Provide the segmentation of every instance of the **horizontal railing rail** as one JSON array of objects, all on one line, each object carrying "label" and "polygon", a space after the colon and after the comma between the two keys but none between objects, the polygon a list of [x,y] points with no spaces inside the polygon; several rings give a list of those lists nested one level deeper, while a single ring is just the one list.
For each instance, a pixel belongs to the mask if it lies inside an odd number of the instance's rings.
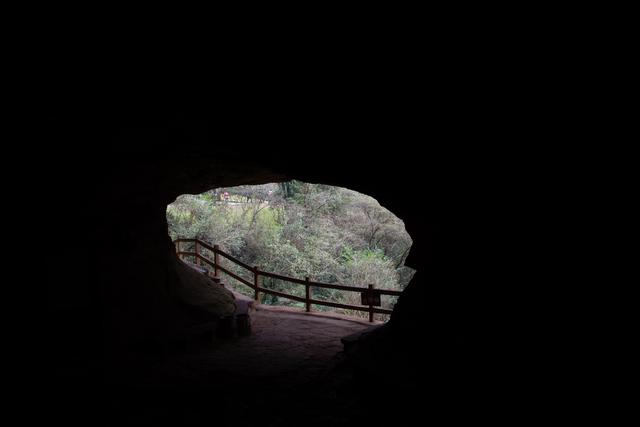
[{"label": "horizontal railing rail", "polygon": [[[255,301],[259,300],[260,293],[268,294],[304,303],[305,303],[307,313],[311,311],[311,305],[319,305],[348,310],[364,311],[369,313],[369,321],[373,322],[374,314],[391,314],[393,310],[385,308],[378,308],[380,295],[391,296],[400,296],[401,291],[375,288],[373,284],[366,287],[351,286],[312,281],[308,278],[300,279],[261,270],[256,266],[251,266],[223,251],[216,245],[211,245],[198,239],[177,238],[174,242],[177,256],[183,260],[185,256],[192,257],[197,265],[207,264],[213,268],[216,277],[222,272],[243,284],[254,290]],[[368,305],[359,305],[345,304],[311,298],[313,288],[324,288],[355,292],[367,295]],[[260,286],[260,277],[266,277],[289,282],[305,286],[305,297],[289,294]],[[249,271],[253,274],[253,283],[234,272],[220,265],[220,256]],[[195,251],[180,251],[180,243],[194,243]],[[213,261],[202,254],[201,247],[210,251],[215,255]]]}]

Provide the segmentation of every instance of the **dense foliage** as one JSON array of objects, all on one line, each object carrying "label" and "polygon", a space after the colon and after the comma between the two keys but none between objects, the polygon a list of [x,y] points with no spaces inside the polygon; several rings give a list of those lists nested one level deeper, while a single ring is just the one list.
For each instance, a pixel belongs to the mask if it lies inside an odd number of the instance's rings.
[{"label": "dense foliage", "polygon": [[[317,281],[362,286],[373,284],[378,288],[402,290],[410,279],[413,271],[403,265],[412,243],[404,227],[404,223],[370,197],[344,188],[290,181],[284,183],[216,189],[199,195],[182,195],[166,208],[170,237],[197,238],[218,245],[224,250],[248,264],[259,266],[262,270],[299,278],[309,277]],[[325,289],[315,289],[314,298],[359,305],[359,294]],[[280,291],[303,296],[303,286],[264,278],[263,285]],[[290,301],[264,294],[262,302],[268,304],[299,305]],[[227,282],[238,291],[250,295],[250,290],[229,277]],[[250,279],[243,270],[233,268],[236,272]],[[233,263],[227,263],[228,267],[234,268]],[[387,305],[394,302],[387,299]]]}]

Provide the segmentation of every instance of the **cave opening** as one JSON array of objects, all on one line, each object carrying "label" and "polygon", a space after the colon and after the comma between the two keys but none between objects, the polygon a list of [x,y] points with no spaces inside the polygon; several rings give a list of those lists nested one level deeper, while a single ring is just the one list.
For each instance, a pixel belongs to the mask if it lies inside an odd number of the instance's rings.
[{"label": "cave opening", "polygon": [[191,267],[212,278],[239,297],[252,298],[261,305],[318,314],[332,314],[379,323],[387,321],[398,297],[410,281],[415,271],[404,264],[413,242],[406,230],[403,221],[378,203],[373,197],[341,187],[291,180],[283,182],[215,188],[196,195],[184,194],[167,206],[168,232],[177,249],[178,256]]}]

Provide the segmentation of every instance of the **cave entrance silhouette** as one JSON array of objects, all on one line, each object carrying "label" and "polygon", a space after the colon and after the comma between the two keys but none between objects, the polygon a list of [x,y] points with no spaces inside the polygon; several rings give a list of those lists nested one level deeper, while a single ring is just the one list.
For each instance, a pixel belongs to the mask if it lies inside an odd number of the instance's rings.
[{"label": "cave entrance silhouette", "polygon": [[[259,302],[251,313],[252,332],[249,336],[215,339],[212,345],[199,346],[175,353],[141,370],[140,386],[154,391],[146,395],[134,412],[150,422],[161,421],[178,413],[192,423],[216,423],[220,425],[296,425],[313,414],[314,425],[330,425],[355,418],[358,402],[378,398],[376,394],[358,390],[342,338],[376,332],[386,317],[376,315],[376,324],[369,323],[366,312],[347,311],[313,304],[311,314],[305,312],[305,304],[260,291]],[[182,238],[198,238],[220,248],[249,266],[259,265],[262,270],[297,278],[312,276],[313,280],[350,285],[374,284],[402,291],[414,273],[404,262],[413,243],[402,221],[369,196],[339,187],[291,181],[251,186],[217,188],[195,195],[183,195],[167,206],[168,233],[172,241]],[[263,276],[261,285],[266,289],[304,296],[304,287]],[[224,286],[239,296],[254,300],[255,291],[229,275],[219,274]],[[312,296],[317,300],[360,304],[360,294],[353,300],[337,292],[322,293],[319,287]],[[183,241],[179,251],[199,253],[213,261],[215,253],[206,247]],[[251,273],[221,256],[220,264],[251,284]],[[207,267],[186,254],[183,261],[192,269]],[[155,390],[172,390],[168,396]],[[395,300],[390,299],[385,302],[390,308]],[[376,274],[387,278],[376,282]],[[384,282],[390,278],[394,280],[393,285]]]}]

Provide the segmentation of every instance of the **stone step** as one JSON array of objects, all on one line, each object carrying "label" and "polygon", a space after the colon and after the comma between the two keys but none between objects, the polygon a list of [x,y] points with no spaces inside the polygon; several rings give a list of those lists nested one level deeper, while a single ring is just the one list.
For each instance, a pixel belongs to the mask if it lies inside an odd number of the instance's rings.
[{"label": "stone step", "polygon": [[226,339],[237,337],[245,337],[251,335],[251,330],[252,330],[250,313],[254,308],[254,300],[250,298],[232,291],[236,304],[236,309],[233,315],[223,318],[217,330],[217,335],[219,338]]},{"label": "stone step", "polygon": [[255,309],[255,300],[249,297],[245,296],[233,291],[232,292],[236,301],[237,310],[236,313],[241,314],[247,314],[251,311]]}]

